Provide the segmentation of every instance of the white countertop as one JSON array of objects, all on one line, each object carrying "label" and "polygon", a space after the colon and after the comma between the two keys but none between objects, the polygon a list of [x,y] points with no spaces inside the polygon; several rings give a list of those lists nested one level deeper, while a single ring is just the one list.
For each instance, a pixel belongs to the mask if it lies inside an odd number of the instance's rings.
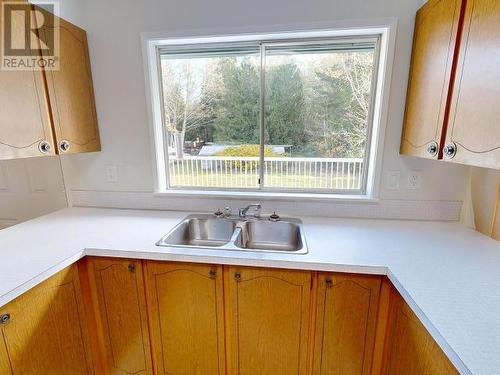
[{"label": "white countertop", "polygon": [[302,218],[309,252],[305,255],[235,251],[178,249],[154,246],[156,242],[187,214],[180,212],[124,210],[88,208],[70,208],[5,229],[0,231],[0,307],[30,288],[86,255],[128,257],[133,258],[186,261],[206,263],[231,264],[387,275],[438,343],[462,374],[492,375],[500,372],[500,243],[456,223],[354,219]]}]

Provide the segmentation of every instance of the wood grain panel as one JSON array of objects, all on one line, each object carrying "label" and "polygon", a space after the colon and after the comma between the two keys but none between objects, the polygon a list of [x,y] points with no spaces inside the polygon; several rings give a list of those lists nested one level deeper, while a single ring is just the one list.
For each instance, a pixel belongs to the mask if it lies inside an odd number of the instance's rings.
[{"label": "wood grain panel", "polygon": [[155,370],[158,374],[193,375],[221,375],[225,373],[224,324],[222,275],[222,267],[210,265],[156,262],[147,261],[146,266],[146,285]]},{"label": "wood grain panel", "polygon": [[438,147],[443,143],[442,134],[448,108],[450,79],[452,75],[455,49],[456,45],[462,4],[462,0],[431,0],[418,11],[416,16],[412,57],[410,71],[401,149],[402,154],[438,159],[437,153],[433,156],[426,150],[433,141],[437,143]]},{"label": "wood grain panel", "polygon": [[[0,69],[0,101],[1,105],[0,116],[0,159],[9,159],[44,155],[39,151],[39,142],[46,141],[52,145],[52,150],[45,155],[55,155],[55,150],[49,112],[49,105],[45,93],[44,73],[33,69],[24,71],[8,71]],[[24,32],[22,25],[18,24],[12,32],[19,33]]]},{"label": "wood grain panel", "polygon": [[450,124],[448,128],[446,143],[454,142],[457,146],[457,153],[451,161],[455,162],[492,168],[500,169],[500,127],[498,123],[500,116],[500,108],[498,104],[500,99],[500,51],[500,2],[496,0],[468,0],[464,20],[464,28],[462,41],[450,116]]},{"label": "wood grain panel", "polygon": [[457,371],[410,308],[396,291],[394,291],[394,300],[391,307],[390,326],[388,334],[387,353],[384,373],[388,375],[454,375],[459,373]]},{"label": "wood grain panel", "polygon": [[[60,69],[45,72],[54,126],[58,146],[62,140],[68,141],[70,145],[69,150],[65,152],[59,148],[59,153],[70,153],[100,151],[100,145],[93,87],[86,32],[63,19],[57,18],[59,24],[60,46]],[[46,33],[50,28],[57,27],[48,22],[41,28],[40,33]]]},{"label": "wood grain panel", "polygon": [[311,272],[247,268],[229,267],[228,276],[226,285],[228,290],[227,298],[229,302],[225,306],[229,307],[227,326],[229,330],[230,351],[228,355],[231,362],[229,372],[233,374],[278,374],[282,375],[293,374],[305,374],[307,370],[307,361],[309,332]]},{"label": "wood grain panel", "polygon": [[88,263],[88,272],[95,289],[94,301],[98,306],[100,326],[103,331],[100,346],[105,361],[105,374],[152,374],[152,368],[146,304],[143,276],[141,262],[136,260],[89,258]]},{"label": "wood grain panel", "polygon": [[319,274],[319,280],[317,306],[317,317],[315,353],[315,374],[370,374],[372,362],[377,312],[381,281],[380,277],[360,276],[341,274]]},{"label": "wood grain panel", "polygon": [[[78,274],[75,266],[71,266],[22,295],[7,305],[0,308],[0,314],[9,313],[11,317],[10,322],[0,327],[0,337],[4,340],[0,344],[4,346],[4,350],[0,349],[0,360],[7,354],[9,365],[13,374],[45,374],[49,375],[64,374],[94,374],[89,348],[87,327],[83,314],[83,309]],[[6,368],[5,363],[1,363],[0,369]]]}]

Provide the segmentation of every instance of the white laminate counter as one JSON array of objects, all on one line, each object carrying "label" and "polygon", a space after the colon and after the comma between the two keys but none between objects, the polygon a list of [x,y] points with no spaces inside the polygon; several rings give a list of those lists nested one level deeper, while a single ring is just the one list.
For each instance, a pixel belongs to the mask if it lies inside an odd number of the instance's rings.
[{"label": "white laminate counter", "polygon": [[70,208],[5,229],[0,231],[0,307],[30,288],[86,255],[244,265],[387,275],[450,359],[462,374],[492,375],[500,372],[500,243],[456,223],[351,219],[303,218],[309,253],[304,255],[213,250],[198,250],[158,247],[154,244],[187,214],[182,212],[125,210],[85,208]]}]

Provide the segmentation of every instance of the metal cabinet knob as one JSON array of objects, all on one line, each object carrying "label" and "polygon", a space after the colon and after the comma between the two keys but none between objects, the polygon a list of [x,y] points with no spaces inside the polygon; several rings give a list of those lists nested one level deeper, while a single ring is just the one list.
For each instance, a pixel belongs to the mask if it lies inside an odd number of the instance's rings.
[{"label": "metal cabinet knob", "polygon": [[63,139],[60,143],[59,147],[61,151],[66,152],[70,149],[70,143],[68,141],[64,140]]},{"label": "metal cabinet knob", "polygon": [[216,279],[217,274],[216,270],[212,269],[209,272],[209,277],[212,279]]},{"label": "metal cabinet knob", "polygon": [[325,284],[327,288],[329,288],[333,287],[333,280],[328,278],[328,279],[325,280]]},{"label": "metal cabinet knob", "polygon": [[43,153],[47,153],[51,151],[51,146],[49,142],[45,141],[41,141],[38,146],[40,152]]},{"label": "metal cabinet knob", "polygon": [[428,145],[427,150],[428,154],[430,154],[432,156],[436,156],[438,152],[438,146],[437,142],[432,142]]},{"label": "metal cabinet knob", "polygon": [[235,272],[234,277],[237,282],[240,282],[241,280],[241,273],[239,272]]},{"label": "metal cabinet knob", "polygon": [[7,324],[10,320],[10,314],[6,313],[1,315],[0,316],[0,324]]},{"label": "metal cabinet knob", "polygon": [[455,143],[453,142],[451,142],[444,147],[443,152],[445,156],[449,159],[451,159],[456,155],[457,151],[457,147]]},{"label": "metal cabinet knob", "polygon": [[130,272],[134,272],[136,267],[134,263],[129,263],[128,265],[128,269]]}]

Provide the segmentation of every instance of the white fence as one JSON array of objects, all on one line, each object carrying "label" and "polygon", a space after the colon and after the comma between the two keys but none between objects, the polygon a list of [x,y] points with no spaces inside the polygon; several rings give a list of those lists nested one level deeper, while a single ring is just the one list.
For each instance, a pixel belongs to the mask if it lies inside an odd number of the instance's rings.
[{"label": "white fence", "polygon": [[[266,157],[264,163],[264,187],[280,187],[296,189],[360,189],[362,185],[363,167],[363,158],[302,158],[280,157]],[[257,188],[259,175],[259,157],[195,156],[186,156],[182,159],[169,158],[169,177],[171,186],[239,188]]]}]

